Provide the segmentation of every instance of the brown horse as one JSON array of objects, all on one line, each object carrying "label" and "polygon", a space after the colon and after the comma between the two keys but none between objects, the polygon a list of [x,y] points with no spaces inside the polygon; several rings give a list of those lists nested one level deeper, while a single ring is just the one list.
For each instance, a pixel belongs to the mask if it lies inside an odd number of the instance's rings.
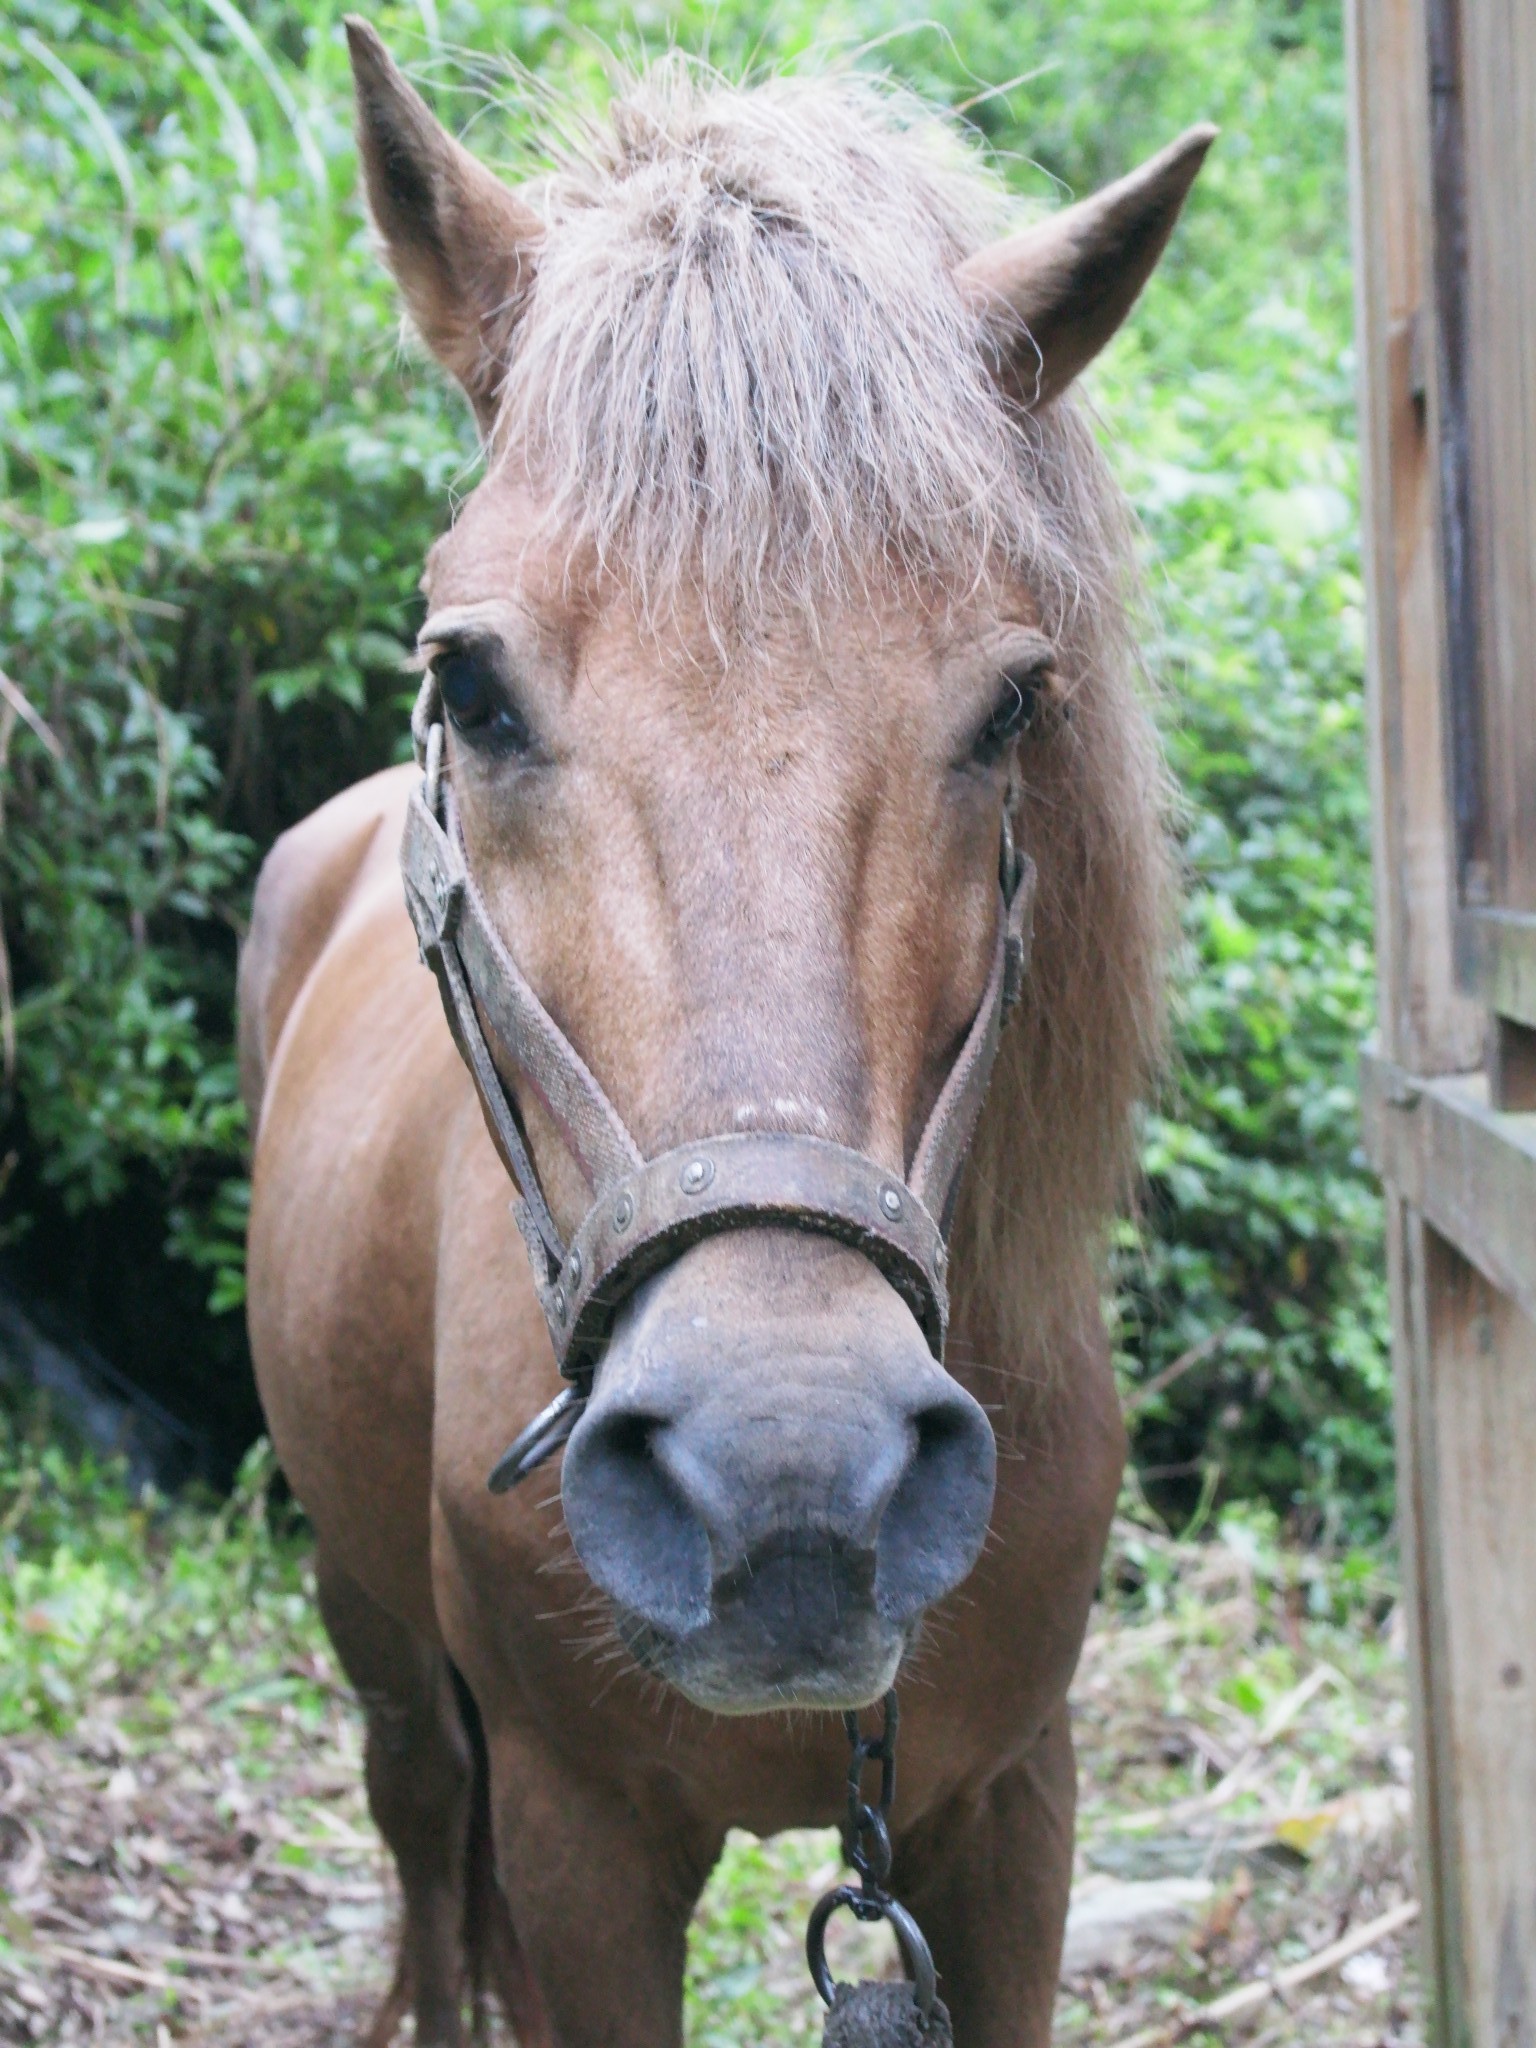
[{"label": "brown horse", "polygon": [[[1019,2048],[1047,2041],[1071,1868],[1074,1774],[1066,1701],[1122,1466],[1123,1438],[1098,1305],[1104,1224],[1125,1190],[1131,1109],[1156,1053],[1168,894],[1161,763],[1134,685],[1126,520],[1068,386],[1124,318],[1162,250],[1212,134],[1197,130],[1107,192],[1009,235],[996,189],[951,130],[892,95],[846,78],[733,89],[676,60],[635,81],[539,186],[513,192],[448,138],[364,24],[349,23],[370,208],[416,326],[471,397],[486,445],[485,474],[428,560],[428,709],[447,726],[442,774],[483,918],[647,1158],[721,1135],[787,1134],[883,1176],[900,1210],[918,1141],[993,987],[1005,813],[1038,872],[1033,961],[1004,1039],[949,1231],[947,1362],[881,1260],[833,1228],[750,1218],[675,1251],[617,1302],[560,1474],[493,1497],[487,1469],[557,1388],[550,1273],[536,1286],[508,1209],[511,1188],[403,908],[398,852],[414,769],[347,790],[279,842],[263,870],[242,978],[242,1056],[258,1134],[249,1263],[251,1339],[273,1440],[316,1530],[323,1616],[366,1711],[368,1794],[404,1886],[404,1933],[395,1984],[368,2039],[382,2045],[413,2009],[418,2043],[455,2044],[484,1982],[527,2048],[678,2044],[686,1927],[729,1827],[769,1832],[836,1820],[847,1751],[836,1714],[783,1711],[871,1702],[901,1669],[904,1715],[893,1885],[930,1937],[960,2048]],[[593,1204],[578,1144],[518,1063],[497,1055],[557,1231],[567,1240]]]}]

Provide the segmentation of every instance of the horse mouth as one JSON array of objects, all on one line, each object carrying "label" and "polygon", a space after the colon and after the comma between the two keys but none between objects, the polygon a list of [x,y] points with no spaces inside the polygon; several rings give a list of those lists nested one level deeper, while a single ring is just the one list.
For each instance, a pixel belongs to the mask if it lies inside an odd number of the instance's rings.
[{"label": "horse mouth", "polygon": [[696,1705],[717,1714],[742,1715],[798,1709],[856,1709],[879,1699],[892,1686],[914,1630],[880,1615],[873,1598],[873,1559],[835,1549],[786,1546],[740,1567],[715,1583],[708,1622],[684,1634],[673,1635],[625,1609],[615,1609],[616,1628],[627,1650],[644,1671],[665,1681]]}]

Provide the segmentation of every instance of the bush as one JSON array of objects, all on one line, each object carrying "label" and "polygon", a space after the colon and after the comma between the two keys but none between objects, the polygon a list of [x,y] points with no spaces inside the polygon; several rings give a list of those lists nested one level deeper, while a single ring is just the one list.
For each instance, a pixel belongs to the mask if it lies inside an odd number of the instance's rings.
[{"label": "bush", "polygon": [[[244,1133],[231,1059],[232,966],[257,858],[276,832],[331,790],[401,752],[417,574],[471,445],[460,401],[398,347],[394,297],[370,250],[358,204],[338,6],[327,0],[155,0],[146,8],[13,0],[0,47],[0,416],[4,826],[0,889],[14,994],[14,1060],[7,1059],[7,1232],[31,1231],[34,1261],[96,1299],[105,1349],[131,1353],[187,1413],[218,1399],[237,1438],[251,1421],[236,1392]],[[1037,0],[1031,9],[961,0],[946,32],[909,30],[887,0],[831,8],[725,0],[669,14],[676,37],[730,67],[840,40],[967,112],[1029,193],[1088,188],[1206,115],[1227,127],[1163,275],[1097,380],[1107,430],[1146,525],[1169,741],[1188,802],[1182,826],[1190,879],[1177,1083],[1146,1127],[1146,1223],[1121,1245],[1120,1347],[1129,1386],[1163,1384],[1138,1409],[1141,1462],[1170,1507],[1216,1485],[1370,1526],[1388,1512],[1389,1460],[1377,1200],[1355,1152],[1353,1055],[1370,1010],[1339,25],[1320,0]],[[590,35],[631,42],[653,19],[607,0],[514,11],[426,0],[374,10],[398,49],[438,78],[450,118],[483,112],[472,54],[495,46],[582,94],[601,82]],[[117,1302],[135,1292],[184,1307],[141,1319],[130,1343]]]},{"label": "bush", "polygon": [[0,1738],[47,1729],[73,1732],[91,1712],[133,1698],[137,1718],[160,1734],[175,1726],[181,1705],[175,1694],[197,1682],[211,1690],[244,1688],[263,1659],[275,1671],[312,1659],[316,1632],[309,1539],[295,1508],[274,1502],[275,1465],[264,1438],[252,1447],[223,1502],[202,1499],[194,1489],[174,1503],[130,1486],[120,1461],[100,1461],[51,1424],[46,1409],[19,1407],[0,1393]]}]

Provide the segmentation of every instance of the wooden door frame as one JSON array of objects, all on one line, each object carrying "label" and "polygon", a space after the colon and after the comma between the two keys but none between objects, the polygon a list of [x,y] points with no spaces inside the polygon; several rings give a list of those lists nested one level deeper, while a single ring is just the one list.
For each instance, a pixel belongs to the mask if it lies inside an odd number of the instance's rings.
[{"label": "wooden door frame", "polygon": [[[1536,2040],[1536,1476],[1536,1114],[1536,1048],[1536,918],[1487,901],[1477,486],[1472,451],[1467,275],[1468,196],[1461,0],[1346,0],[1351,76],[1351,163],[1357,271],[1364,555],[1370,625],[1368,685],[1380,998],[1378,1039],[1363,1058],[1362,1104],[1369,1151],[1385,1183],[1397,1409],[1399,1511],[1414,1716],[1418,1866],[1435,2048],[1510,2048]],[[1533,249],[1510,252],[1510,262],[1536,263]]]}]

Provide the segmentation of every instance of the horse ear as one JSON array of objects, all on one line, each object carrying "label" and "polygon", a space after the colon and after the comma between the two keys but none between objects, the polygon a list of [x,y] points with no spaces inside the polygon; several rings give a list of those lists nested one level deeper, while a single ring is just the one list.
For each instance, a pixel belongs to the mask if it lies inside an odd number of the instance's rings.
[{"label": "horse ear", "polygon": [[399,71],[373,27],[355,15],[344,19],[354,78],[358,135],[370,210],[413,320],[433,353],[464,387],[484,433],[493,424],[515,323],[527,297],[542,223],[522,200],[450,137]]},{"label": "horse ear", "polygon": [[977,252],[957,267],[956,282],[982,318],[988,345],[1008,394],[1028,406],[1041,406],[1062,393],[1118,330],[1157,264],[1217,129],[1204,124],[1190,129],[1140,168],[1091,197]]}]

